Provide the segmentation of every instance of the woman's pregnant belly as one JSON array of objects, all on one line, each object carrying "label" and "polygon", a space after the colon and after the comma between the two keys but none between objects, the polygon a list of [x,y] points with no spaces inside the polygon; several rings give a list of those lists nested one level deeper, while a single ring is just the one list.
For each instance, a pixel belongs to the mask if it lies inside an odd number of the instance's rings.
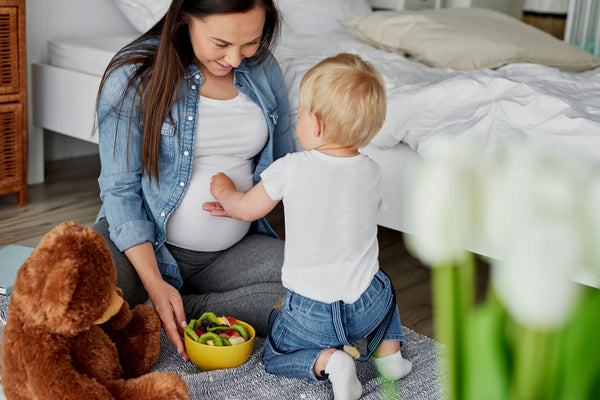
[{"label": "woman's pregnant belly", "polygon": [[239,191],[247,191],[253,187],[253,161],[230,157],[204,156],[195,160],[190,184],[181,202],[169,218],[166,226],[167,242],[182,248],[198,251],[218,251],[226,249],[234,245],[246,235],[251,224],[228,217],[221,217],[211,216],[209,212],[202,209],[203,203],[216,201],[210,193],[210,178],[218,172],[223,172],[231,178]]}]

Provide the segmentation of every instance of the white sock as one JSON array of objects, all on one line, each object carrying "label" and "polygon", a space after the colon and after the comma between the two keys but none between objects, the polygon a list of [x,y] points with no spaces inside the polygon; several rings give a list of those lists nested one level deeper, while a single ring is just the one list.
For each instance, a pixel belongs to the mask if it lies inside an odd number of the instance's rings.
[{"label": "white sock", "polygon": [[351,356],[340,350],[336,350],[331,356],[326,366],[325,371],[329,376],[331,382],[335,400],[358,400],[362,394],[362,386],[356,375],[355,361]]},{"label": "white sock", "polygon": [[390,355],[379,358],[373,356],[375,366],[380,375],[386,379],[395,381],[404,377],[412,370],[412,362],[403,358],[400,351],[399,351]]}]

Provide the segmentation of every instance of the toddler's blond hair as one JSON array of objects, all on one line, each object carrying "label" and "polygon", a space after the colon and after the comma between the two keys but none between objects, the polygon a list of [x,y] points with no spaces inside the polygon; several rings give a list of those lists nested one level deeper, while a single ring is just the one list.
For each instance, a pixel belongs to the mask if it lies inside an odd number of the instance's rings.
[{"label": "toddler's blond hair", "polygon": [[343,53],[324,59],[310,69],[304,76],[300,84],[299,102],[306,111],[316,114],[323,127],[324,138],[329,142],[341,145],[360,148],[366,146],[382,127],[386,114],[386,95],[383,77],[371,63],[362,60],[359,56],[347,53]]}]

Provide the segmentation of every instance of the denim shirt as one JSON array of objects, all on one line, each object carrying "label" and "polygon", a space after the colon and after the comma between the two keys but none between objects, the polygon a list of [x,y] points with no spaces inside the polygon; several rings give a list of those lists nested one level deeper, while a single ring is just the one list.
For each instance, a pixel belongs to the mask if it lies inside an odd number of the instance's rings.
[{"label": "denim shirt", "polygon": [[[97,218],[106,217],[109,225],[110,237],[120,252],[147,241],[153,244],[160,272],[167,282],[179,289],[183,282],[177,263],[164,244],[166,239],[166,221],[183,198],[191,177],[199,93],[204,78],[196,63],[187,67],[178,98],[172,109],[173,124],[168,117],[162,124],[158,161],[159,167],[159,185],[154,178],[151,182],[143,170],[141,159],[142,149],[142,125],[140,111],[135,107],[138,101],[130,90],[119,117],[117,107],[134,67],[130,66],[115,70],[106,81],[99,99],[97,110],[98,116],[99,148],[102,168],[99,179],[100,196],[103,203]],[[258,183],[262,171],[278,158],[294,150],[291,135],[287,91],[280,66],[270,54],[266,61],[260,65],[250,67],[245,60],[234,70],[234,87],[258,105],[263,112],[268,126],[268,141],[255,159],[254,184]],[[263,217],[252,228],[258,232],[276,236]],[[130,124],[131,128],[128,144],[127,135]]]}]

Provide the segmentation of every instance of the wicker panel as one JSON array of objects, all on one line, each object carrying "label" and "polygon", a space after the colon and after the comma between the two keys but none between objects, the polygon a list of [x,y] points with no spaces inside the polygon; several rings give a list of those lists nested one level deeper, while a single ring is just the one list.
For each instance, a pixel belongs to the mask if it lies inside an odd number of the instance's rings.
[{"label": "wicker panel", "polygon": [[17,7],[0,7],[0,95],[16,93],[19,91],[18,70],[19,61],[18,40],[18,21],[17,19],[18,11]]},{"label": "wicker panel", "polygon": [[26,63],[25,0],[0,0],[0,195],[16,192],[18,205],[25,205],[27,201],[26,164],[27,160],[26,149],[27,137],[26,98]]},{"label": "wicker panel", "polygon": [[22,108],[20,104],[16,103],[0,105],[0,194],[9,193],[21,190],[23,167],[23,158],[21,129],[22,113]]}]

